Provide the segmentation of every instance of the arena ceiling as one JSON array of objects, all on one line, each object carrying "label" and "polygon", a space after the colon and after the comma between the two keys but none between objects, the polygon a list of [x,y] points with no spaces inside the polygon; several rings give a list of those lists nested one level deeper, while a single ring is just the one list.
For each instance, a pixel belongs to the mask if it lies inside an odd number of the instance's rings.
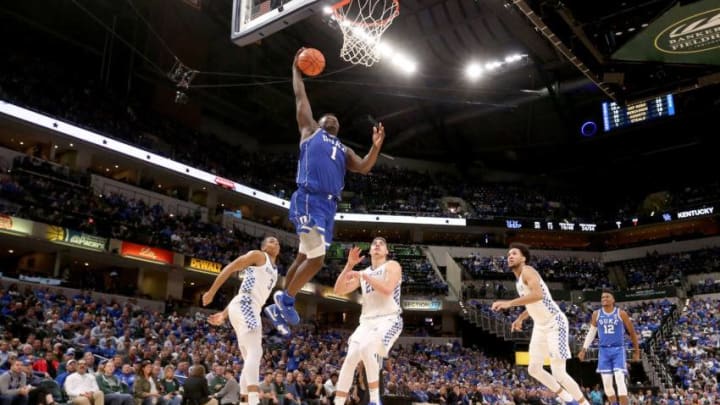
[{"label": "arena ceiling", "polygon": [[[128,88],[132,75],[134,88],[160,86],[174,94],[174,84],[167,78],[176,57],[186,65],[202,72],[224,72],[228,74],[199,73],[193,80],[188,103],[265,143],[283,144],[297,142],[292,91],[289,80],[292,57],[300,46],[312,46],[324,51],[328,63],[325,76],[306,83],[315,113],[334,112],[341,118],[341,137],[361,151],[369,144],[370,126],[368,115],[384,122],[388,135],[384,151],[391,155],[455,162],[464,167],[518,170],[536,173],[604,173],[608,170],[632,171],[632,164],[644,167],[668,153],[686,153],[699,162],[717,141],[700,129],[718,109],[717,89],[711,86],[678,96],[678,118],[606,135],[601,131],[592,139],[580,137],[579,128],[588,119],[601,123],[600,102],[608,100],[608,91],[619,100],[633,100],[689,87],[699,78],[718,73],[717,65],[662,65],[655,63],[617,63],[610,56],[647,24],[678,2],[671,0],[624,1],[548,0],[401,0],[401,13],[384,37],[418,60],[418,71],[410,77],[381,62],[372,68],[352,67],[338,58],[342,37],[340,31],[319,14],[252,45],[237,48],[229,39],[232,0],[152,1],[29,0],[0,6],[0,18],[6,23],[4,42],[28,32],[50,38],[37,51],[59,39],[69,45],[75,62],[96,65],[107,63],[114,67],[107,80]],[[528,55],[521,62],[494,72],[469,83],[464,74],[467,62],[501,59],[514,52]],[[578,58],[573,63],[541,34],[545,28],[556,35],[562,45]],[[171,111],[174,98],[157,99],[158,92],[133,90]],[[547,28],[534,26],[522,10],[531,10]],[[589,75],[582,75],[576,61],[586,65]],[[108,29],[114,30],[114,40],[108,43]],[[108,59],[108,45],[113,47],[112,58]]]}]

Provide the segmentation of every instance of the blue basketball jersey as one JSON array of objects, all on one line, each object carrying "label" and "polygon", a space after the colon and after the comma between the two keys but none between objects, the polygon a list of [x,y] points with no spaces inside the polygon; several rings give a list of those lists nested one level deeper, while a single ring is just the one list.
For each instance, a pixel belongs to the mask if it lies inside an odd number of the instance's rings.
[{"label": "blue basketball jersey", "polygon": [[303,189],[312,194],[325,194],[333,196],[339,200],[343,189],[346,170],[346,148],[338,138],[320,127],[315,133],[301,143],[296,181],[299,188]]},{"label": "blue basketball jersey", "polygon": [[598,315],[597,324],[599,339],[599,347],[623,347],[624,343],[625,327],[623,322],[619,315],[619,308],[616,307],[611,313],[607,313],[601,308]]}]

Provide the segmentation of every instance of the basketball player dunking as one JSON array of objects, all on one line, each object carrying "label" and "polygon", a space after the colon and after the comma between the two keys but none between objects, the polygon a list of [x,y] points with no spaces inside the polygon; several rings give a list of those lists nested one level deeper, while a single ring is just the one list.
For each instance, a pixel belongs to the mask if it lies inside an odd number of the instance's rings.
[{"label": "basketball player dunking", "polygon": [[[513,331],[522,331],[522,322],[529,317],[533,318],[534,325],[529,348],[529,374],[540,382],[557,395],[560,399],[568,404],[590,405],[580,388],[573,378],[568,375],[566,369],[566,361],[571,357],[568,333],[569,329],[568,320],[553,299],[548,288],[536,270],[526,264],[530,257],[529,246],[519,243],[512,243],[507,258],[508,266],[513,272],[517,279],[516,286],[520,297],[513,300],[501,300],[493,303],[491,309],[497,311],[518,306],[525,306],[526,310],[513,322],[511,327]],[[550,358],[552,375],[543,369],[544,359]]]},{"label": "basketball player dunking", "polygon": [[294,307],[295,296],[302,286],[313,278],[322,267],[326,250],[332,240],[334,220],[338,202],[341,198],[346,170],[363,174],[367,174],[375,164],[385,136],[384,127],[380,124],[373,128],[372,147],[365,157],[361,158],[350,148],[344,145],[337,137],[340,126],[337,117],[332,114],[325,114],[317,122],[313,117],[310,103],[306,94],[301,72],[297,66],[298,55],[305,49],[301,48],[296,54],[292,69],[294,94],[296,99],[296,114],[300,135],[300,150],[296,180],[298,188],[291,198],[289,213],[289,218],[294,224],[300,240],[297,257],[288,270],[284,291],[277,291],[273,296],[275,304],[266,307],[265,314],[270,318],[281,333],[287,330],[287,324],[293,325],[299,323],[299,316]]}]

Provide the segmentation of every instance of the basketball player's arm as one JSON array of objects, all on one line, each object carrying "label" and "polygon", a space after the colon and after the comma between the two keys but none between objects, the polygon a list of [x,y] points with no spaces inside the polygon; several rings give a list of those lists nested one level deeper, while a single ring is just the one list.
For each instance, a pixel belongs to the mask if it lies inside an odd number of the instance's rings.
[{"label": "basketball player's arm", "polygon": [[634,351],[632,359],[634,361],[640,361],[640,355],[639,340],[633,324],[631,320],[626,311],[620,309],[619,314],[624,324],[625,328],[627,332],[630,336]]},{"label": "basketball player's arm", "polygon": [[384,279],[380,279],[372,277],[364,273],[360,275],[374,290],[386,295],[392,295],[395,289],[400,282],[401,278],[401,267],[399,263],[393,260],[392,260],[385,263],[386,275]]},{"label": "basketball player's arm", "polygon": [[537,273],[533,268],[533,271],[527,271],[523,273],[523,277],[528,289],[528,294],[525,295],[512,300],[507,301],[503,300],[494,302],[491,308],[495,311],[503,309],[507,309],[518,306],[522,306],[543,300],[542,293],[542,289],[540,285],[540,280]]},{"label": "basketball player's arm", "polygon": [[302,75],[297,65],[297,61],[299,54],[306,48],[300,48],[296,54],[292,67],[293,87],[296,103],[296,117],[300,134],[301,134],[301,141],[313,134],[318,127],[318,123],[314,120],[310,103],[306,93]]},{"label": "basketball player's arm", "polygon": [[599,315],[599,311],[594,311],[591,318],[590,327],[587,334],[581,350],[578,353],[578,358],[582,361],[586,360],[585,359],[586,350],[589,348],[597,333],[597,320]]},{"label": "basketball player's arm", "polygon": [[341,295],[346,294],[355,290],[360,286],[360,272],[353,271],[354,267],[363,260],[364,256],[360,256],[361,249],[355,245],[348,253],[348,259],[343,270],[337,279],[334,288],[334,293]]},{"label": "basketball player's arm", "polygon": [[203,294],[202,299],[203,305],[206,306],[211,303],[217,291],[232,274],[245,269],[250,266],[261,265],[265,263],[265,256],[262,251],[256,250],[248,251],[245,255],[239,257],[222,269],[207,292]]},{"label": "basketball player's arm", "polygon": [[361,158],[350,148],[346,146],[346,166],[349,171],[366,175],[368,174],[376,162],[385,136],[385,132],[382,123],[378,123],[378,125],[373,127],[373,143],[369,151],[365,157]]}]

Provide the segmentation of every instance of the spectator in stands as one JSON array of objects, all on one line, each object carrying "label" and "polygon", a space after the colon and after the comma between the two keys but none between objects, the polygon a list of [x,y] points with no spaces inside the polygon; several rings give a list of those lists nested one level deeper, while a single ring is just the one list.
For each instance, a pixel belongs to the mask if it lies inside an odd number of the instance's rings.
[{"label": "spectator in stands", "polygon": [[260,403],[263,405],[275,405],[279,404],[278,398],[276,397],[275,392],[273,386],[273,372],[266,372],[263,382],[259,385],[260,399]]},{"label": "spectator in stands", "polygon": [[180,405],[183,399],[182,395],[183,387],[175,376],[174,371],[174,365],[170,364],[164,367],[164,375],[160,382],[166,399],[170,405]]},{"label": "spectator in stands", "polygon": [[27,378],[25,374],[22,370],[22,361],[19,359],[10,360],[11,365],[10,370],[0,375],[0,400],[3,405],[28,405],[28,395],[31,388],[27,383]]},{"label": "spectator in stands", "polygon": [[73,405],[104,405],[104,394],[99,388],[95,377],[91,373],[87,372],[87,365],[84,359],[77,362],[77,371],[66,377],[64,388]]},{"label": "spectator in stands", "polygon": [[225,373],[224,378],[226,382],[224,386],[217,392],[213,396],[218,400],[221,405],[225,404],[226,405],[232,404],[233,405],[240,403],[240,387],[232,369],[232,368],[227,367],[224,372]]},{"label": "spectator in stands", "polygon": [[120,374],[119,372],[118,378],[127,386],[130,391],[132,391],[134,387],[134,383],[136,379],[136,373],[133,369],[131,364],[126,363],[122,365],[122,370]]},{"label": "spectator in stands", "polygon": [[317,375],[314,380],[313,384],[308,384],[305,388],[305,399],[309,405],[324,405],[328,403],[326,398],[325,391],[321,375]]},{"label": "spectator in stands", "polygon": [[167,402],[161,393],[161,387],[153,374],[153,363],[148,360],[143,360],[139,368],[133,387],[133,394],[135,401],[135,405],[166,405]]},{"label": "spectator in stands", "polygon": [[116,375],[114,375],[115,367],[114,362],[107,362],[104,366],[103,373],[97,376],[96,379],[99,389],[103,392],[106,403],[110,405],[133,405],[133,396],[129,393],[129,389],[124,385]]},{"label": "spectator in stands", "polygon": [[217,399],[210,397],[210,393],[207,380],[205,377],[205,368],[200,364],[196,364],[190,368],[190,375],[184,383],[184,396],[183,403],[187,405],[218,405]]},{"label": "spectator in stands", "polygon": [[[0,369],[7,369],[6,364],[8,361],[10,355],[8,342],[5,340],[0,340]],[[0,295],[2,295],[2,291],[0,288]]]}]

